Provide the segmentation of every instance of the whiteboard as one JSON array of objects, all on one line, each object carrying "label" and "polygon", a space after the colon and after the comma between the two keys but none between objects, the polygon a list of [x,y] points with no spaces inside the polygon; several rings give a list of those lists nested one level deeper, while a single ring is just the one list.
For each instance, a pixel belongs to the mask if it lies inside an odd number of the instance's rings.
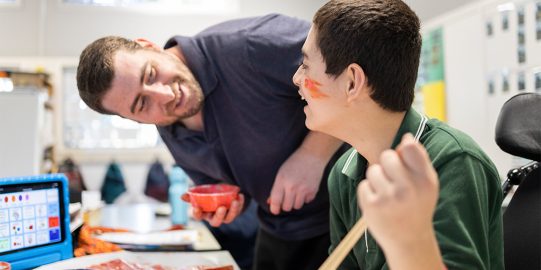
[{"label": "whiteboard", "polygon": [[35,89],[16,89],[12,92],[0,92],[0,177],[8,177],[39,174],[41,156],[42,156],[41,136],[40,131],[42,128],[44,117],[44,103],[46,100],[46,92]]}]

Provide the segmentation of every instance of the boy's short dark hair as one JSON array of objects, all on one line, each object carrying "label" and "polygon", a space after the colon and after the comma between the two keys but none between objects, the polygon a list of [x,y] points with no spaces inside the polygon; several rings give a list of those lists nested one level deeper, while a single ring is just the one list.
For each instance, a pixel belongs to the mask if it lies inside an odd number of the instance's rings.
[{"label": "boy's short dark hair", "polygon": [[331,0],[318,10],[314,17],[313,21],[316,32],[316,41],[326,65],[326,73],[335,76],[340,74],[350,63],[357,63],[362,67],[373,90],[371,97],[383,108],[393,111],[404,111],[409,109],[413,101],[422,41],[420,33],[420,22],[415,13],[403,2],[399,0]]},{"label": "boy's short dark hair", "polygon": [[134,51],[142,48],[139,44],[134,41],[120,37],[108,36],[97,40],[88,45],[83,51],[80,56],[79,63],[77,70],[77,85],[81,99],[92,109],[103,114],[114,114],[103,107],[101,103],[103,97],[107,91],[111,86],[114,75],[114,67],[113,56],[118,50]]}]

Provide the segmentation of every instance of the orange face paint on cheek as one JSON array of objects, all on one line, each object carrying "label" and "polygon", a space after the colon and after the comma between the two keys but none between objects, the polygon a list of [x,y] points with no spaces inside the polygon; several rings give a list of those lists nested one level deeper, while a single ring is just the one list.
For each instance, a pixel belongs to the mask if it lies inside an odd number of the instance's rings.
[{"label": "orange face paint on cheek", "polygon": [[310,96],[315,99],[324,97],[328,97],[329,96],[325,94],[320,91],[319,88],[321,85],[322,84],[318,82],[307,78],[305,78],[304,82],[304,86],[307,90],[308,89]]}]

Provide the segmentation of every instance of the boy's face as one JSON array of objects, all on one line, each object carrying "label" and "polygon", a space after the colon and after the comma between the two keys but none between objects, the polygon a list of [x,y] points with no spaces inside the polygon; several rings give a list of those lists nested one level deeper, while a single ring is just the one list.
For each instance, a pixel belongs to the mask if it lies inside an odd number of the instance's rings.
[{"label": "boy's face", "polygon": [[345,112],[347,83],[345,72],[335,77],[329,75],[325,73],[326,65],[319,49],[316,43],[316,38],[317,32],[313,26],[309,32],[302,49],[303,55],[303,60],[293,77],[293,83],[299,87],[299,94],[308,102],[304,109],[306,116],[306,125],[309,129],[332,134],[332,131],[339,128],[341,116]]},{"label": "boy's face", "polygon": [[192,116],[202,109],[203,93],[193,75],[179,59],[165,52],[148,49],[142,49],[134,52],[130,52],[121,50],[114,54],[114,76],[111,87],[103,97],[102,102],[104,108],[123,117],[143,123],[162,125],[172,124],[180,119]]}]

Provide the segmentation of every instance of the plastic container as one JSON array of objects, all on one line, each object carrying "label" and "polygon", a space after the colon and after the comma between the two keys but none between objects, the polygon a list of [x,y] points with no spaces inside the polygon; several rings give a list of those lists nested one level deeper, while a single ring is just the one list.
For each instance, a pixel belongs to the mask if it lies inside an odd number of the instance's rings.
[{"label": "plastic container", "polygon": [[169,196],[169,200],[171,207],[171,220],[172,224],[179,224],[186,225],[188,222],[188,203],[184,202],[181,198],[182,194],[186,193],[188,189],[189,179],[187,175],[181,168],[177,166],[173,166],[169,174],[170,185],[168,192]]},{"label": "plastic container", "polygon": [[193,187],[189,189],[187,193],[188,193],[190,198],[190,202],[193,207],[197,207],[201,208],[203,212],[215,212],[218,207],[223,206],[229,208],[233,200],[237,199],[240,188],[237,186],[226,184],[213,184],[211,185],[202,185]]},{"label": "plastic container", "polygon": [[13,269],[11,268],[11,264],[7,262],[1,261],[0,262],[0,270],[9,270]]}]

